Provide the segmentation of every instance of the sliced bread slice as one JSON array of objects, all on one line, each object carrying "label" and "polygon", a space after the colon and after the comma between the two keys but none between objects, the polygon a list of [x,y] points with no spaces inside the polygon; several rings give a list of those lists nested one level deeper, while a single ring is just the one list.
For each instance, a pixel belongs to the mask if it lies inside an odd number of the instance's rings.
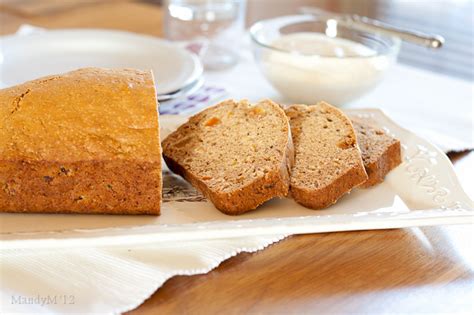
[{"label": "sliced bread slice", "polygon": [[290,193],[294,200],[308,208],[317,209],[325,208],[335,203],[340,197],[367,180],[367,175],[364,168],[354,129],[348,117],[338,109],[324,102],[320,102],[316,105],[309,106],[305,105],[292,105],[286,111],[290,123],[295,152],[295,159],[292,171]]},{"label": "sliced bread slice", "polygon": [[163,141],[163,156],[170,170],[182,176],[205,195],[223,213],[235,215],[254,209],[264,202],[274,197],[284,197],[288,194],[290,178],[289,172],[291,168],[294,155],[288,119],[280,106],[268,100],[252,105],[245,101],[236,102],[228,100],[195,115]]},{"label": "sliced bread slice", "polygon": [[392,137],[372,124],[370,120],[353,116],[350,116],[354,127],[361,152],[365,169],[368,175],[368,180],[359,187],[367,188],[382,182],[387,174],[401,163],[401,154],[400,141]]}]

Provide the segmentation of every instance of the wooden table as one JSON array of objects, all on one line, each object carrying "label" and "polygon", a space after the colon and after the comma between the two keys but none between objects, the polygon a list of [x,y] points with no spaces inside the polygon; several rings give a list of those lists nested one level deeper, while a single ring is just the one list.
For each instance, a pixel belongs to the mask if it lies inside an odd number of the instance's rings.
[{"label": "wooden table", "polygon": [[[217,268],[205,275],[176,277],[171,279],[148,300],[130,314],[203,314],[330,313],[468,313],[473,310],[474,272],[473,227],[468,225],[374,231],[348,232],[293,236],[271,246],[263,251],[251,254],[241,254],[223,263]],[[69,6],[63,4],[67,1],[47,0],[53,3],[53,11],[47,6],[37,6],[30,10],[12,7],[5,3],[0,12],[0,33],[5,34],[14,32],[22,22],[50,28],[69,27],[96,27],[128,30],[160,36],[162,32],[162,11],[158,6],[142,2],[126,1],[110,1]],[[474,152],[451,155],[457,172],[465,189],[472,198],[474,194]]]}]

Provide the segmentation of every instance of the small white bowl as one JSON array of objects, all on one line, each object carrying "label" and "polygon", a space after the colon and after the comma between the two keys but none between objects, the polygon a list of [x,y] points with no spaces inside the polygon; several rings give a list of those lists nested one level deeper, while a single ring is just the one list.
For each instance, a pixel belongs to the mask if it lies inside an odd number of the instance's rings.
[{"label": "small white bowl", "polygon": [[252,26],[250,30],[255,58],[265,76],[274,87],[283,95],[293,102],[309,104],[314,104],[322,100],[337,106],[341,106],[359,98],[372,89],[380,82],[389,68],[395,63],[400,47],[400,39],[356,30],[339,24],[336,20],[309,15],[295,15],[275,18],[258,22]]}]

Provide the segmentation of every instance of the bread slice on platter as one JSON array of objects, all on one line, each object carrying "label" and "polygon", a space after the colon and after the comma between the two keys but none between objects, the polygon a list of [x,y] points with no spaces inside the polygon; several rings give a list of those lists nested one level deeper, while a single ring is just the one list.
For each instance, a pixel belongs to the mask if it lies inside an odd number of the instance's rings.
[{"label": "bread slice on platter", "polygon": [[86,68],[60,75],[46,77],[9,88],[0,90],[0,212],[139,214],[160,214],[161,191],[161,162],[156,95],[152,72],[127,69],[117,70],[93,68]]},{"label": "bread slice on platter", "polygon": [[334,204],[337,200],[354,188],[366,181],[368,177],[365,171],[357,141],[356,135],[350,120],[342,111],[324,102],[320,102],[316,105],[292,105],[285,110],[289,120],[293,139],[295,154],[294,166],[292,170],[290,193],[295,201],[311,209],[322,209]]},{"label": "bread slice on platter", "polygon": [[221,211],[227,214],[236,215],[254,209],[269,199],[286,196],[289,189],[290,177],[289,173],[293,159],[293,149],[288,119],[280,106],[266,99],[254,105],[244,101],[226,100],[193,116],[162,142],[163,156],[169,168],[186,179],[206,196]]},{"label": "bread slice on platter", "polygon": [[365,169],[368,175],[368,180],[360,186],[364,188],[370,187],[382,182],[387,174],[393,169],[401,163],[401,152],[400,141],[392,137],[380,129],[372,125],[369,119],[367,119],[350,116],[355,130],[362,156]]}]

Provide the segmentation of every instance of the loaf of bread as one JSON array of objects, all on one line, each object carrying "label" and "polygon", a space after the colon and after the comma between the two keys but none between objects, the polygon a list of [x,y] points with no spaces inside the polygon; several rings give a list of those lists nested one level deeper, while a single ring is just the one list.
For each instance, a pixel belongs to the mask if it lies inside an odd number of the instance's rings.
[{"label": "loaf of bread", "polygon": [[308,208],[321,209],[332,205],[342,196],[368,179],[364,168],[354,129],[348,117],[338,109],[326,103],[322,102],[314,106],[300,105],[292,105],[286,111],[290,123],[295,152],[295,159],[292,171],[290,193],[294,200]]},{"label": "loaf of bread", "polygon": [[368,180],[361,185],[361,187],[366,188],[381,183],[389,172],[401,163],[401,154],[400,141],[387,134],[382,130],[373,126],[369,120],[352,116],[350,116],[353,124],[361,151],[365,169],[368,175]]},{"label": "loaf of bread", "polygon": [[158,215],[160,211],[161,193],[161,161],[156,94],[151,72],[125,69],[117,70],[86,68],[60,75],[42,78],[0,91],[0,212],[71,213],[144,214]]},{"label": "loaf of bread", "polygon": [[293,158],[293,151],[288,120],[283,110],[276,104],[270,101],[262,101],[253,106],[246,101],[236,102],[229,100],[205,110],[192,117],[176,131],[168,136],[162,143],[164,159],[171,170],[181,175],[213,202],[218,209],[227,214],[239,214],[254,209],[264,202],[274,197],[283,197],[287,195],[289,187],[289,172]]}]

